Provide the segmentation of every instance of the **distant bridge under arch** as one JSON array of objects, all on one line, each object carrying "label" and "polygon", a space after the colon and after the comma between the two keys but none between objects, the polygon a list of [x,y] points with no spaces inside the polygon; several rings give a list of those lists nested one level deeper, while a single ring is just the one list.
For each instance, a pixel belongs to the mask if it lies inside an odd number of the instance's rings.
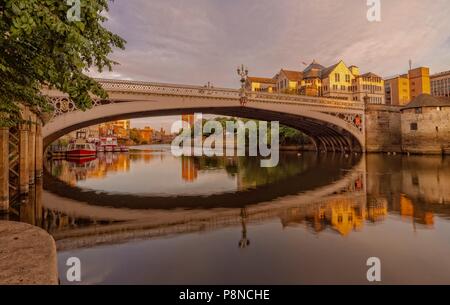
[{"label": "distant bridge under arch", "polygon": [[335,151],[364,151],[365,143],[365,116],[363,103],[333,99],[293,95],[253,92],[247,92],[247,103],[243,107],[240,103],[241,92],[235,89],[213,88],[204,87],[117,80],[106,80],[100,79],[99,82],[109,95],[107,100],[94,100],[94,106],[86,111],[79,111],[73,102],[64,94],[55,90],[43,90],[43,94],[47,95],[54,107],[53,117],[43,128],[44,148],[61,136],[75,130],[99,123],[120,119],[127,119],[143,117],[185,114],[197,112],[240,117],[270,121],[278,121],[282,124],[298,129],[310,137],[318,150]]}]

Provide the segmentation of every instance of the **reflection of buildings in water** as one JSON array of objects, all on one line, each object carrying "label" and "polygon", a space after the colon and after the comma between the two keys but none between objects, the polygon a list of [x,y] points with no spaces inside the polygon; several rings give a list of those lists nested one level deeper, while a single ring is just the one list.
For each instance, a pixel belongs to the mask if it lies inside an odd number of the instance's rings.
[{"label": "reflection of buildings in water", "polygon": [[434,222],[434,213],[430,211],[425,211],[421,209],[418,205],[414,205],[412,200],[402,193],[400,196],[400,214],[403,220],[411,221],[414,225],[417,223],[425,225],[433,228]]},{"label": "reflection of buildings in water", "polygon": [[84,162],[75,162],[67,160],[50,160],[49,163],[50,168],[49,169],[52,175],[63,181],[71,186],[76,186],[77,182],[88,179],[102,179],[106,177],[107,173],[124,172],[128,172],[130,169],[130,160],[126,154],[114,153],[104,153],[99,155],[95,160]]},{"label": "reflection of buildings in water", "polygon": [[315,205],[310,205],[302,207],[298,207],[289,209],[281,216],[281,220],[283,227],[294,226],[298,224],[305,224],[313,229],[317,234],[329,227],[341,235],[346,236],[353,231],[358,231],[362,229],[365,221],[376,222],[382,221],[387,214],[387,202],[382,201],[375,204],[367,204],[359,198],[355,197],[356,198],[336,199]]},{"label": "reflection of buildings in water", "polygon": [[144,161],[145,164],[148,164],[152,162],[152,161],[155,157],[155,155],[154,154],[145,153],[137,155],[139,156],[138,158]]},{"label": "reflection of buildings in water", "polygon": [[[434,221],[433,214],[450,216],[450,206],[432,201],[430,195],[413,197],[414,192],[410,190],[401,197],[402,189],[405,185],[404,177],[413,177],[408,174],[413,168],[418,178],[405,179],[418,184],[430,174],[431,182],[440,179],[446,181],[444,177],[447,173],[443,174],[439,171],[429,171],[419,165],[411,164],[409,158],[396,158],[391,165],[387,159],[373,170],[369,167],[367,180],[368,194],[364,195],[364,179],[352,180],[349,187],[342,187],[343,192],[336,190],[330,191],[331,197],[321,195],[319,202],[313,201],[304,205],[298,203],[298,197],[294,201],[294,205],[284,206],[285,202],[267,209],[263,205],[249,206],[239,218],[239,209],[232,209],[224,211],[224,215],[212,210],[201,210],[193,212],[189,217],[180,216],[179,226],[173,226],[175,216],[169,212],[171,218],[164,224],[160,214],[151,215],[136,227],[132,227],[128,230],[122,230],[123,223],[117,224],[117,219],[109,218],[100,220],[90,219],[92,212],[81,214],[79,218],[66,215],[75,215],[69,211],[65,214],[60,211],[61,205],[40,213],[42,215],[32,216],[38,209],[30,205],[23,205],[20,210],[20,216],[24,221],[38,223],[36,219],[42,219],[42,226],[57,235],[62,232],[60,236],[61,240],[70,238],[87,240],[88,234],[78,228],[89,229],[93,240],[104,242],[106,234],[111,237],[111,241],[116,239],[119,231],[128,238],[141,233],[148,237],[147,230],[156,230],[152,236],[162,236],[166,234],[180,234],[197,230],[215,230],[225,225],[242,226],[242,239],[239,243],[239,247],[248,245],[247,230],[247,224],[280,217],[284,227],[293,226],[300,224],[312,229],[313,232],[320,232],[328,228],[342,236],[346,236],[352,232],[362,230],[366,222],[378,223],[384,220],[389,211],[415,223],[429,224],[426,228],[431,228]],[[113,165],[99,159],[99,167],[104,166],[104,172]],[[235,164],[230,161],[230,172],[234,171]],[[117,166],[117,170],[126,169],[129,165]],[[206,166],[199,162],[198,169]],[[347,191],[361,190],[358,194]],[[441,189],[442,194],[447,190]],[[161,223],[155,224],[156,219]],[[129,159],[134,160],[132,154]],[[121,158],[116,157],[116,162]],[[113,222],[115,226],[109,224]]]},{"label": "reflection of buildings in water", "polygon": [[450,204],[450,176],[450,159],[439,156],[421,158],[414,156],[403,160],[402,181],[402,191],[411,198],[419,198],[423,201],[435,204]]},{"label": "reflection of buildings in water", "polygon": [[365,220],[371,222],[371,223],[375,223],[383,221],[388,214],[388,206],[389,206],[388,202],[386,198],[368,198],[367,207],[365,211]]},{"label": "reflection of buildings in water", "polygon": [[450,173],[450,158],[444,158],[440,156],[410,156],[406,157],[398,156],[392,156],[388,157],[381,155],[373,155],[371,154],[366,156],[369,187],[368,188],[368,193],[373,196],[388,195],[392,193],[406,194],[412,201],[419,201],[428,204],[450,204]]},{"label": "reflection of buildings in water", "polygon": [[185,156],[181,156],[182,172],[182,179],[187,182],[194,182],[198,177],[198,169],[194,158]]}]

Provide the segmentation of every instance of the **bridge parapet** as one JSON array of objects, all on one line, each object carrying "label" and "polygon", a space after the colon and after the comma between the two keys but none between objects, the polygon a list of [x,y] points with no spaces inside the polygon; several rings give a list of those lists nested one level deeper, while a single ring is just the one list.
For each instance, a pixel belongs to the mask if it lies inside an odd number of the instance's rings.
[{"label": "bridge parapet", "polygon": [[155,83],[151,82],[116,80],[98,79],[97,80],[107,92],[134,92],[147,94],[168,95],[186,96],[199,97],[206,96],[214,98],[239,99],[239,90],[233,89],[208,87],[202,86],[181,85],[177,84]]},{"label": "bridge parapet", "polygon": [[[137,93],[147,95],[174,96],[181,97],[190,97],[197,98],[202,97],[212,99],[226,99],[238,102],[240,98],[240,91],[236,89],[219,88],[199,86],[157,83],[137,81],[102,79],[96,79],[108,93]],[[364,111],[365,107],[364,103],[337,99],[275,93],[247,92],[248,102],[297,104],[314,107],[330,107],[335,108],[338,112],[359,111]],[[54,117],[78,109],[73,102],[69,100],[66,94],[53,90],[48,90],[43,92],[48,96],[55,109]],[[93,99],[94,107],[109,103],[118,102],[113,99],[106,101],[102,101],[98,99]]]}]

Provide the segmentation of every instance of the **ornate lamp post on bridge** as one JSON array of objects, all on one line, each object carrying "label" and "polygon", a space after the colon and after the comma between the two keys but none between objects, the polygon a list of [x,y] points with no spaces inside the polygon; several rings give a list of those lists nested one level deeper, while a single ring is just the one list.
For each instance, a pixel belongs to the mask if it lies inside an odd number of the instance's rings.
[{"label": "ornate lamp post on bridge", "polygon": [[248,75],[248,69],[244,67],[243,63],[240,68],[239,66],[237,69],[237,74],[241,77],[240,82],[241,82],[240,95],[240,102],[241,106],[245,106],[245,105],[247,102],[247,97],[245,87],[245,83],[247,79]]}]

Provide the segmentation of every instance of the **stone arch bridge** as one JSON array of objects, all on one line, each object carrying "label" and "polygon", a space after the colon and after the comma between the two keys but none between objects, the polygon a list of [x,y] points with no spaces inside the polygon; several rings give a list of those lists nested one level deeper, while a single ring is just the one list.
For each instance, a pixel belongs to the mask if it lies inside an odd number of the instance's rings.
[{"label": "stone arch bridge", "polygon": [[[54,107],[54,114],[50,121],[43,127],[44,147],[68,132],[95,124],[118,119],[125,119],[154,116],[185,114],[197,112],[232,116],[270,121],[278,121],[282,124],[298,129],[310,137],[318,150],[333,151],[364,151],[365,143],[365,124],[364,103],[331,99],[282,94],[251,92],[244,92],[234,89],[214,88],[206,87],[117,80],[108,80],[100,79],[98,80],[110,97],[106,100],[94,100],[94,106],[86,111],[79,111],[73,102],[64,94],[55,90],[44,90],[43,93],[48,96]],[[244,94],[246,102],[244,106],[241,102]]]},{"label": "stone arch bridge", "polygon": [[165,115],[188,114],[198,112],[239,117],[269,121],[278,121],[282,124],[296,128],[310,137],[318,151],[362,152],[366,150],[366,108],[365,103],[323,98],[256,92],[248,92],[232,89],[119,80],[108,80],[100,79],[98,80],[110,97],[106,100],[95,99],[93,107],[86,111],[80,111],[66,95],[56,90],[43,89],[42,92],[54,106],[54,112],[48,121],[43,125],[43,117],[22,105],[22,116],[28,122],[12,128],[0,128],[0,212],[8,211],[10,201],[16,201],[18,196],[28,194],[30,185],[34,184],[35,179],[43,177],[43,153],[46,147],[61,136],[71,131],[95,124],[113,120]]}]

